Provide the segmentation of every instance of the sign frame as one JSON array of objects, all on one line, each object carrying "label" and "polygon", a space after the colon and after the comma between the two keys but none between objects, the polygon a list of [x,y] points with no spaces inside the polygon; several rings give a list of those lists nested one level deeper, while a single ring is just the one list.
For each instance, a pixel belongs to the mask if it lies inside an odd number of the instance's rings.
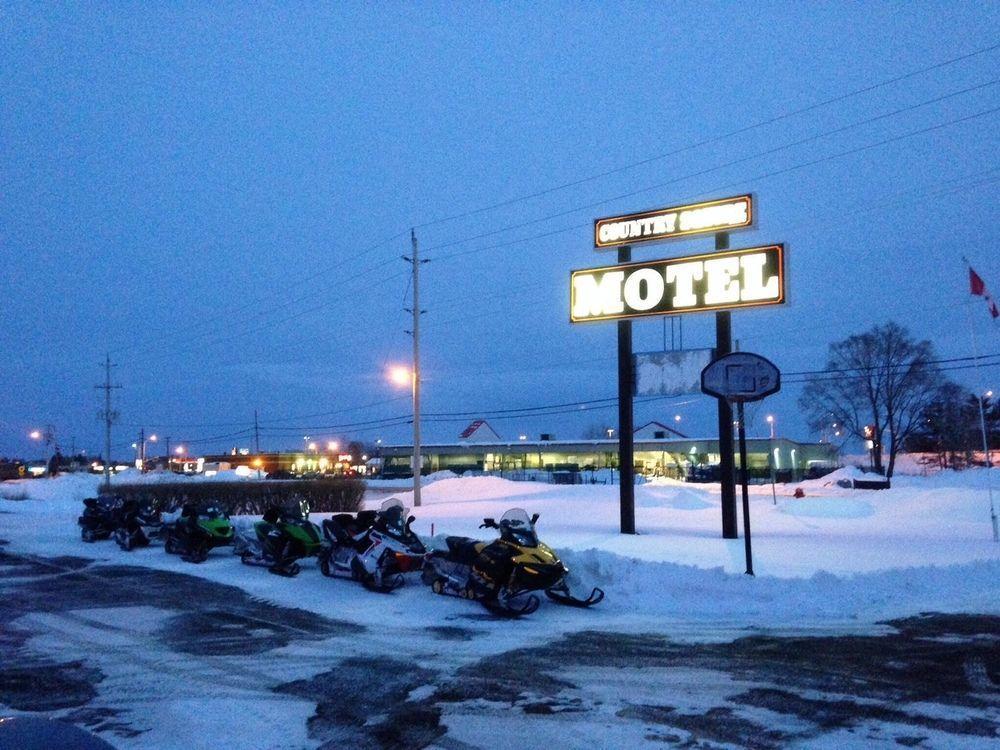
[{"label": "sign frame", "polygon": [[[589,268],[570,270],[570,324],[577,324],[594,322],[627,320],[670,315],[683,315],[717,311],[777,306],[787,304],[788,297],[786,263],[787,243],[774,243],[774,244],[703,253],[675,258],[668,258]],[[663,311],[654,310],[648,311],[575,318],[573,312],[576,297],[574,279],[577,275],[602,271],[612,271],[643,267],[649,267],[660,264],[671,265],[701,260],[711,260],[758,251],[777,249],[778,259],[779,297],[773,300],[756,300],[745,302],[735,302],[701,306],[693,308],[682,308]]]},{"label": "sign frame", "polygon": [[[668,207],[617,216],[599,218],[594,220],[594,248],[598,250],[612,249],[627,245],[663,241],[699,234],[712,234],[752,228],[755,222],[754,199],[753,193],[745,193],[739,195],[689,204]],[[675,214],[735,202],[743,199],[747,206],[747,220],[742,224],[720,226],[716,225],[702,228],[674,231],[646,237],[637,237],[614,241],[601,241],[600,232],[602,225],[618,222],[646,220],[660,215]]]}]

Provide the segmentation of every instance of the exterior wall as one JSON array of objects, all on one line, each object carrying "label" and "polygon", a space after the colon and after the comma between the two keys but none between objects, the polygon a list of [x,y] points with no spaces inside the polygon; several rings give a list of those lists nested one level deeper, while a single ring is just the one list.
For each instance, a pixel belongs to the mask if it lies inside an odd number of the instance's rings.
[{"label": "exterior wall", "polygon": [[[422,448],[424,473],[449,469],[460,473],[466,471],[498,472],[527,470],[572,471],[618,467],[617,440],[596,440],[559,443],[516,443],[428,445]],[[692,468],[717,466],[720,462],[717,440],[674,439],[670,440],[637,440],[635,446],[635,469],[647,475],[685,479]],[[772,466],[783,480],[802,478],[812,465],[836,466],[837,450],[829,444],[801,444],[783,438],[748,440],[748,467],[753,475],[769,474]],[[410,474],[412,450],[409,446],[388,446],[383,448],[383,473],[391,475]]]}]

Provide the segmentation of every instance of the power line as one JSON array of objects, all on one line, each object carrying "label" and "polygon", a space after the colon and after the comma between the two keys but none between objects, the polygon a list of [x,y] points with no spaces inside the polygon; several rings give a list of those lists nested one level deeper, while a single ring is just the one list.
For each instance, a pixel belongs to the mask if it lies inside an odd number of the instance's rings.
[{"label": "power line", "polygon": [[[428,249],[429,252],[526,227],[586,210],[662,188],[689,179],[700,176],[762,156],[772,154],[783,149],[798,145],[825,135],[821,133],[817,136],[772,148],[760,153],[737,159],[705,169],[672,178],[664,182],[623,193],[573,208],[493,230],[485,233],[441,244]],[[922,135],[998,112],[1000,106],[923,128],[896,135],[874,143],[864,145],[747,178],[732,181],[703,192],[707,194],[753,181],[766,179],[862,152],[912,137]],[[590,226],[590,222],[503,244],[434,256],[434,260],[443,261],[508,245],[535,240],[541,237]]]},{"label": "power line", "polygon": [[618,167],[545,189],[460,213],[418,224],[416,228],[424,228],[475,215],[529,200],[627,171],[631,169],[665,159],[704,146],[709,145],[803,114],[867,93],[934,70],[938,70],[962,61],[1000,49],[1000,43],[998,43],[937,63],[838,95],[799,109],[794,110],[709,138]]}]

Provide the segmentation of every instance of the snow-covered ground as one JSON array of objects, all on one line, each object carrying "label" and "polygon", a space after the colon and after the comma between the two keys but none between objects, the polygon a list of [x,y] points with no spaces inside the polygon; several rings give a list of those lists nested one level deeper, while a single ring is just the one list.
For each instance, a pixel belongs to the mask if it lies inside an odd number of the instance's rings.
[{"label": "snow-covered ground", "polygon": [[[673,643],[727,642],[750,631],[789,635],[885,633],[882,620],[928,611],[1000,613],[1000,545],[992,542],[985,470],[896,478],[890,491],[849,490],[836,484],[855,470],[847,469],[822,479],[778,488],[774,503],[769,484],[752,488],[751,508],[756,578],[745,576],[743,540],[721,540],[718,486],[659,481],[636,487],[637,536],[620,535],[617,486],[560,486],[498,479],[439,477],[426,484],[414,528],[419,534],[492,536],[477,525],[517,505],[539,515],[538,535],[561,553],[582,590],[594,584],[606,589],[606,601],[587,611],[544,603],[537,613],[516,622],[486,618],[475,604],[455,598],[435,596],[415,579],[389,596],[371,594],[353,582],[324,579],[309,561],[291,581],[245,566],[225,550],[215,550],[203,565],[188,564],[156,547],[125,553],[111,542],[83,544],[76,523],[84,498],[95,494],[100,478],[86,475],[2,483],[0,498],[0,536],[8,552],[42,558],[41,578],[22,578],[10,568],[2,586],[68,585],[73,576],[104,588],[100,564],[126,564],[185,574],[235,586],[250,595],[224,612],[268,602],[321,614],[347,632],[317,639],[303,629],[298,640],[263,654],[230,650],[204,661],[164,647],[164,634],[185,623],[215,616],[211,600],[180,607],[176,599],[131,606],[127,600],[14,613],[13,626],[32,633],[29,649],[59,663],[90,663],[103,670],[96,705],[106,707],[139,733],[116,733],[109,723],[101,732],[117,746],[137,750],[194,746],[196,738],[228,716],[227,745],[251,748],[307,748],[318,743],[305,724],[321,699],[307,686],[292,695],[273,686],[298,680],[305,685],[322,671],[351,669],[351,659],[395,658],[429,674],[453,675],[484,658],[587,634],[665,634]],[[640,721],[623,723],[616,714],[623,695],[631,705],[646,693],[676,692],[684,672],[652,670],[637,684],[637,671],[621,670],[603,695],[607,670],[565,666],[590,706],[570,739],[565,725],[503,704],[447,703],[441,720],[451,740],[492,747],[498,720],[508,732],[530,735],[540,744],[571,747],[654,745]],[[267,613],[252,614],[250,631],[225,618],[209,628],[214,646],[298,627]],[[706,685],[706,673],[699,670],[681,692],[712,710],[732,691],[727,677],[718,697]],[[412,498],[407,490],[382,487],[365,500],[375,507],[394,491],[408,505]],[[73,557],[97,559],[97,564],[63,579]],[[870,746],[870,735],[844,737],[845,746]],[[948,748],[956,737],[950,734],[931,746]],[[365,705],[366,687],[349,705]],[[427,700],[438,688],[426,683]],[[793,498],[797,486],[806,497]]]},{"label": "snow-covered ground", "polygon": [[[442,478],[423,487],[423,507],[414,509],[414,529],[421,535],[491,536],[478,528],[484,517],[499,517],[507,508],[519,506],[539,515],[538,535],[563,556],[581,585],[600,585],[608,596],[597,611],[564,615],[576,622],[581,615],[639,622],[651,617],[720,618],[750,625],[782,625],[801,620],[869,621],[926,610],[1000,612],[1000,544],[992,542],[986,470],[950,471],[928,476],[895,476],[891,490],[867,491],[842,488],[837,481],[857,474],[848,467],[821,479],[777,487],[776,503],[770,485],[751,486],[750,508],[755,579],[744,575],[744,540],[722,540],[719,486],[659,480],[636,488],[636,536],[619,534],[618,487],[601,485],[556,485],[510,481],[494,477]],[[109,544],[82,544],[75,522],[83,498],[95,494],[99,476],[65,475],[57,478],[3,483],[0,493],[29,494],[27,501],[0,500],[0,537],[9,540],[12,550],[44,555],[75,555],[183,571],[244,587],[253,594],[287,604],[314,601],[319,612],[330,606],[330,582],[316,578],[309,569],[293,583],[263,575],[219,551],[206,566],[190,566],[153,548],[128,554]],[[430,623],[459,602],[445,602],[414,585],[405,592],[411,616]],[[383,617],[385,602],[353,596],[350,608],[359,616]],[[375,507],[387,497],[384,491],[372,493],[366,503]],[[401,489],[394,494],[411,506],[412,493]],[[315,588],[316,598],[302,597],[301,587]],[[1000,470],[993,469],[992,484],[1000,489]],[[792,497],[796,487],[804,490],[804,498]]]}]

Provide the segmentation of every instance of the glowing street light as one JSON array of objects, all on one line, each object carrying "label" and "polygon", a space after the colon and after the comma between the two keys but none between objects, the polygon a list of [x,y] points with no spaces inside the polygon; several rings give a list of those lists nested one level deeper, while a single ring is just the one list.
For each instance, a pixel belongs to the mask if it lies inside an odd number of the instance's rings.
[{"label": "glowing street light", "polygon": [[769,425],[770,429],[770,439],[774,440],[775,434],[775,417],[772,415],[766,415],[766,421]]},{"label": "glowing street light", "polygon": [[339,443],[336,441],[329,441],[327,444],[327,450],[331,452],[336,452],[339,448]]},{"label": "glowing street light", "polygon": [[404,366],[397,366],[389,367],[388,375],[389,381],[398,386],[412,385],[412,374],[410,369]]},{"label": "glowing street light", "polygon": [[317,443],[315,442],[310,442],[308,445],[308,449],[313,452],[317,452]]},{"label": "glowing street light", "polygon": [[682,421],[682,418],[680,414],[678,414],[674,416],[674,421],[679,423],[680,422]]},{"label": "glowing street light", "polygon": [[36,429],[37,430],[33,430],[29,433],[29,437],[34,440],[39,440],[43,437],[41,431]]},{"label": "glowing street light", "polygon": [[185,450],[184,446],[180,445],[175,448],[175,453],[179,456],[184,454]]}]

